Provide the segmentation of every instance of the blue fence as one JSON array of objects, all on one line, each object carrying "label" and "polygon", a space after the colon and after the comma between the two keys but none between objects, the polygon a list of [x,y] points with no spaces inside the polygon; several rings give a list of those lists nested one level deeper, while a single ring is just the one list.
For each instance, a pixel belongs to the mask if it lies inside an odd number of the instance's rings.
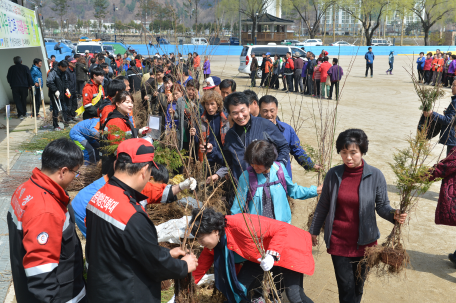
[{"label": "blue fence", "polygon": [[[172,52],[176,54],[181,53],[185,58],[190,53],[196,52],[201,55],[222,56],[226,56],[230,55],[239,56],[244,46],[224,45],[211,45],[207,46],[185,45],[155,45],[151,46],[144,44],[132,44],[131,47],[143,56],[153,55],[157,52],[161,54],[166,53],[168,54]],[[390,51],[394,51],[395,55],[409,55],[414,54],[418,55],[421,51],[425,53],[439,49],[444,52],[450,51],[456,54],[456,46],[378,46],[373,48],[374,55],[389,55]],[[323,49],[328,51],[330,57],[343,56],[355,56],[353,55],[363,56],[367,52],[368,46],[346,46],[342,47],[332,46],[316,46],[312,47],[305,47],[305,51],[311,51],[316,54],[320,54]],[[62,44],[62,55],[58,54],[53,48],[56,43],[45,43],[49,58],[52,54],[56,55],[56,60],[60,61],[64,59],[65,55],[71,54],[71,50]],[[110,42],[109,44],[115,44]]]}]

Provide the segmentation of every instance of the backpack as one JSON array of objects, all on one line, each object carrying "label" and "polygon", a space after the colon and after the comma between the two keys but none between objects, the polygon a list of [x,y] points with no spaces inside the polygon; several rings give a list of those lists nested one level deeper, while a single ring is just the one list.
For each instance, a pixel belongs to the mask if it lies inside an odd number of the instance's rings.
[{"label": "backpack", "polygon": [[249,181],[250,189],[248,190],[246,202],[251,201],[256,192],[257,188],[260,187],[265,187],[265,186],[269,187],[276,184],[282,184],[282,185],[287,195],[287,186],[284,174],[282,167],[279,162],[274,162],[279,168],[277,172],[278,180],[273,182],[270,182],[259,185],[256,173],[252,167],[250,165],[247,169],[249,176]]}]

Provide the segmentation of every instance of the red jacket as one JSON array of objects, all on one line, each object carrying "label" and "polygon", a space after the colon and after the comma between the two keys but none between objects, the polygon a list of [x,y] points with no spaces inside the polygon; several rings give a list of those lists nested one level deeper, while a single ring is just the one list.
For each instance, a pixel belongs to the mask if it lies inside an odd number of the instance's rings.
[{"label": "red jacket", "polygon": [[39,302],[78,302],[85,297],[85,284],[83,276],[83,261],[81,244],[75,230],[75,223],[74,212],[66,210],[70,200],[67,193],[60,186],[39,170],[35,168],[30,179],[17,188],[11,199],[11,207],[7,216],[9,236],[11,268],[17,301],[30,303]]},{"label": "red jacket", "polygon": [[133,126],[130,121],[128,116],[123,116],[119,111],[115,110],[110,113],[105,121],[105,125],[103,129],[104,134],[109,141],[111,145],[118,145],[128,137],[137,138],[137,130]]},{"label": "red jacket", "polygon": [[453,149],[451,154],[436,165],[435,166],[430,179],[431,181],[437,178],[443,178],[440,189],[438,202],[435,213],[435,223],[445,225],[456,226],[456,193],[453,185],[456,183],[456,149]]},{"label": "red jacket", "polygon": [[425,60],[424,70],[427,71],[431,70],[433,59],[431,58]]},{"label": "red jacket", "polygon": [[121,59],[116,59],[115,61],[118,68],[120,68],[121,64],[122,66],[123,60]]},{"label": "red jacket", "polygon": [[329,69],[330,69],[332,65],[329,62],[325,61],[320,66],[320,73],[321,73],[320,77],[321,83],[327,82],[326,81],[328,75],[327,73]]},{"label": "red jacket", "polygon": [[440,58],[442,59],[434,58],[432,62],[432,71],[442,72],[443,71],[444,59]]},{"label": "red jacket", "polygon": [[[92,106],[92,100],[98,96],[99,92],[99,85],[97,85],[92,81],[94,80],[90,80],[84,87],[82,92],[83,100],[83,104],[84,108],[88,108],[88,107]],[[104,92],[103,87],[101,88],[102,92],[102,96],[100,98],[99,102],[103,100]]]},{"label": "red jacket", "polygon": [[194,69],[198,69],[200,65],[200,60],[201,60],[199,55],[197,56],[193,59],[193,63]]},{"label": "red jacket", "polygon": [[[250,230],[255,231],[258,236],[263,238],[263,244],[266,251],[278,259],[273,266],[278,266],[308,275],[313,275],[315,265],[312,253],[312,245],[311,236],[308,232],[287,223],[261,216],[245,214]],[[251,238],[242,214],[235,214],[237,215],[225,216],[226,222],[225,231],[227,239],[227,246],[229,250],[233,251],[245,259],[256,263],[260,263],[256,260],[261,257],[255,244]],[[197,284],[214,262],[214,253],[205,247],[198,260],[198,268],[192,273]]]}]

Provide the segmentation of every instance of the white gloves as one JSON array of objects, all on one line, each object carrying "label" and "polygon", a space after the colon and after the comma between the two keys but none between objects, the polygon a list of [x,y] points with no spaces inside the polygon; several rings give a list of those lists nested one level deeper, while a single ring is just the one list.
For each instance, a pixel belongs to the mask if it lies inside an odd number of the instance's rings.
[{"label": "white gloves", "polygon": [[195,189],[197,185],[197,181],[193,178],[191,177],[187,179],[180,183],[179,184],[179,188],[182,190],[188,189],[195,190]]},{"label": "white gloves", "polygon": [[56,98],[59,99],[60,93],[61,92],[57,91],[55,93]]},{"label": "white gloves", "polygon": [[146,126],[146,127],[141,128],[139,131],[140,134],[144,135],[149,131],[149,127]]},{"label": "white gloves", "polygon": [[259,258],[258,261],[260,261],[260,265],[261,267],[264,271],[268,271],[271,270],[274,264],[274,259],[272,255],[266,254],[265,258],[263,259]]}]

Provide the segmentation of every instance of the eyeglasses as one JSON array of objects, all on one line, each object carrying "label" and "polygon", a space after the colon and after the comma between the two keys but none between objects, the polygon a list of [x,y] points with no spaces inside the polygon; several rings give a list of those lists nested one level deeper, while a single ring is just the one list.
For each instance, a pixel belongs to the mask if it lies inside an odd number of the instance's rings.
[{"label": "eyeglasses", "polygon": [[80,171],[78,171],[68,170],[70,171],[74,173],[75,173],[75,177],[78,177],[80,175]]}]

